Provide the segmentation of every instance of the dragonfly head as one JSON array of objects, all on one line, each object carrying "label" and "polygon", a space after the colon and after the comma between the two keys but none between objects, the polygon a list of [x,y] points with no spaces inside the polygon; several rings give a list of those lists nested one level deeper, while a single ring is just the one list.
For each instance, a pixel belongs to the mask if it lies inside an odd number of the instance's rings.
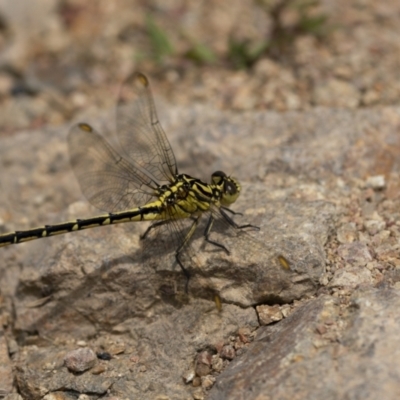
[{"label": "dragonfly head", "polygon": [[240,194],[241,186],[237,179],[227,176],[223,171],[217,171],[212,174],[211,179],[213,184],[218,187],[221,192],[221,204],[224,206],[228,206],[235,202]]}]

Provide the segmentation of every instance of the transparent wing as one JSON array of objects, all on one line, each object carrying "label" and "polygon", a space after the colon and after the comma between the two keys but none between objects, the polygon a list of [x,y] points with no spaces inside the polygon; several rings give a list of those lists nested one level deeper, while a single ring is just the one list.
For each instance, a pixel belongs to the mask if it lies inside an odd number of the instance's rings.
[{"label": "transparent wing", "polygon": [[147,173],[138,166],[119,155],[100,134],[87,124],[81,123],[71,128],[68,138],[70,161],[83,193],[90,203],[101,210],[111,212],[130,209],[147,203],[154,195],[157,184]]},{"label": "transparent wing", "polygon": [[[205,212],[200,216],[199,223],[189,240],[186,241],[194,222],[193,218],[179,219],[170,219],[164,224],[155,228],[143,241],[143,255],[146,259],[153,260],[154,267],[159,269],[159,273],[165,273],[168,278],[168,271],[181,271],[175,257],[176,251],[181,247],[180,259],[184,267],[192,278],[210,276],[216,277],[216,281],[224,282],[224,270],[229,275],[229,269],[224,268],[220,269],[219,265],[240,260],[241,265],[251,265],[267,258],[276,265],[278,265],[276,250],[258,239],[258,229],[241,229],[232,225],[222,216],[218,207],[212,206],[209,211]],[[208,221],[212,217],[214,221],[210,234],[210,239],[225,247],[231,253],[233,258],[226,253],[223,248],[206,241],[205,232]],[[185,274],[181,274],[181,288],[183,291],[187,283]],[[210,287],[210,295],[219,292],[218,287]],[[193,287],[189,279],[189,289]],[[180,246],[185,243],[184,247]]]},{"label": "transparent wing", "polygon": [[122,87],[117,108],[117,132],[122,151],[132,160],[144,169],[145,169],[158,181],[167,181],[172,182],[177,174],[177,168],[174,154],[165,133],[162,128],[158,119],[148,80],[145,75],[139,72],[135,72],[129,76]]}]

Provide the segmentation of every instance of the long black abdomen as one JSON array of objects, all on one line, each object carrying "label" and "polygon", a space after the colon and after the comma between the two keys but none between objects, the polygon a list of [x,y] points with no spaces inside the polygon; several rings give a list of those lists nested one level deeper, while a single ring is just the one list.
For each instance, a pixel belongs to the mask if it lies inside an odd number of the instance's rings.
[{"label": "long black abdomen", "polygon": [[47,225],[23,231],[16,231],[0,235],[0,247],[21,243],[28,241],[56,235],[101,226],[134,221],[151,220],[159,220],[161,215],[159,206],[154,204],[123,212],[106,214],[90,218],[71,221],[53,225]]}]

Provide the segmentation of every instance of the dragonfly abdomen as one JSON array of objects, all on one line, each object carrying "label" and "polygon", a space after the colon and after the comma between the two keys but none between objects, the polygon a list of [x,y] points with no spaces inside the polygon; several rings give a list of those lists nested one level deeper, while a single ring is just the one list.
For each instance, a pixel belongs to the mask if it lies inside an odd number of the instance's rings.
[{"label": "dragonfly abdomen", "polygon": [[77,219],[75,220],[53,225],[47,225],[23,231],[18,231],[0,235],[0,247],[24,242],[61,234],[107,225],[127,222],[165,219],[156,202],[148,205],[134,209],[126,211],[101,215],[85,219]]}]

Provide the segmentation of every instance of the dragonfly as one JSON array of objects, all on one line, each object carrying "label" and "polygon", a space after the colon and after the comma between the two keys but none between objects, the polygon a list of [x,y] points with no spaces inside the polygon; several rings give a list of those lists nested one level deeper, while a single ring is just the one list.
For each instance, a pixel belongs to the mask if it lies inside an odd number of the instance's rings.
[{"label": "dragonfly", "polygon": [[[190,274],[184,255],[190,247],[190,243],[203,216],[207,216],[203,235],[206,242],[229,254],[229,250],[224,244],[212,239],[211,234],[215,221],[222,220],[228,227],[238,230],[249,228],[260,229],[252,224],[241,225],[234,221],[234,216],[240,214],[228,208],[239,198],[241,190],[239,181],[221,171],[214,172],[211,176],[211,182],[207,183],[197,178],[178,172],[175,156],[166,135],[159,122],[148,78],[142,72],[134,72],[127,79],[122,88],[117,108],[117,133],[120,151],[116,151],[105,138],[87,123],[78,123],[71,128],[68,137],[68,145],[71,165],[79,183],[81,190],[90,203],[106,213],[97,216],[7,233],[0,235],[0,247],[101,226],[137,221],[151,221],[152,223],[142,235],[140,239],[146,239],[150,232],[164,226],[163,233],[167,235],[175,245],[174,254],[175,260],[185,275],[187,291]],[[131,90],[135,95],[135,101],[127,106],[125,102],[124,90]],[[182,220],[191,222],[183,225]]]}]

